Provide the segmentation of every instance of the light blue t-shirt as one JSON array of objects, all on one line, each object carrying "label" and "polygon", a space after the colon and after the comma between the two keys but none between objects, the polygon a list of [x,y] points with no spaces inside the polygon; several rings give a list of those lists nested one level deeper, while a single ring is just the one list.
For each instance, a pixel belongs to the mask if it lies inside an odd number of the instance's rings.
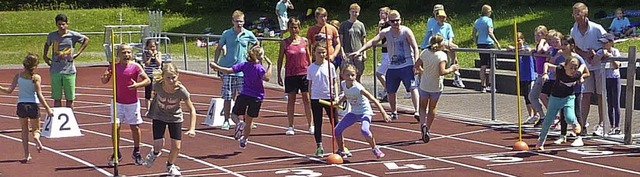
[{"label": "light blue t-shirt", "polygon": [[27,79],[20,76],[18,76],[18,82],[19,92],[18,103],[39,103],[39,100],[36,95],[35,82],[31,79]]},{"label": "light blue t-shirt", "polygon": [[[232,67],[233,65],[247,61],[246,59],[248,55],[247,52],[250,43],[253,44],[257,43],[257,39],[254,34],[250,31],[243,28],[239,34],[235,32],[236,31],[232,28],[224,31],[219,41],[219,45],[226,46],[227,54],[217,63],[221,66],[226,67]],[[232,74],[230,75],[242,76],[244,75],[240,72],[240,73]]]},{"label": "light blue t-shirt", "polygon": [[613,30],[616,33],[622,33],[624,28],[630,26],[630,22],[628,18],[626,17],[621,18],[623,19],[615,18],[613,19],[610,25],[609,29]]},{"label": "light blue t-shirt", "polygon": [[432,35],[430,28],[437,25],[437,21],[432,17],[430,17],[427,21],[425,28],[425,34],[422,42],[420,46],[420,48],[427,48],[425,47],[429,46],[429,40]]},{"label": "light blue t-shirt", "polygon": [[420,47],[423,48],[430,46],[429,41],[432,36],[436,34],[439,34],[443,36],[444,40],[444,42],[448,42],[450,40],[454,37],[453,29],[449,23],[444,22],[443,25],[439,25],[437,21],[433,19],[434,23],[433,24],[429,24],[427,27],[427,31],[425,33],[425,37]]},{"label": "light blue t-shirt", "polygon": [[476,29],[478,35],[476,40],[477,44],[494,44],[494,42],[489,35],[489,27],[492,28],[494,27],[492,19],[487,16],[480,16],[474,23],[474,29]]},{"label": "light blue t-shirt", "polygon": [[287,10],[287,4],[282,1],[279,1],[276,5],[276,10],[280,15],[282,17],[288,17]]}]

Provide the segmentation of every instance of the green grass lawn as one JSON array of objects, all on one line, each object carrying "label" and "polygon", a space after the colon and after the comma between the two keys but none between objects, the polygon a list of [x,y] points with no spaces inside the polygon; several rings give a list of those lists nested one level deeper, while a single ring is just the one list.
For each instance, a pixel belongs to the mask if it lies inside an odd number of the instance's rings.
[{"label": "green grass lawn", "polygon": [[[54,19],[56,14],[63,13],[68,15],[70,28],[75,31],[86,32],[103,32],[105,25],[119,24],[120,12],[124,18],[123,24],[147,24],[147,11],[130,8],[121,9],[90,9],[53,11],[49,10],[35,11],[0,12],[0,34],[11,33],[47,33],[56,30]],[[518,22],[518,30],[524,33],[529,43],[533,42],[533,29],[540,24],[546,25],[550,29],[557,29],[567,35],[573,23],[570,7],[537,8],[517,8],[513,10],[505,10],[495,9],[493,17],[497,37],[503,47],[513,44],[513,23],[516,18]],[[163,31],[182,33],[202,33],[205,28],[211,28],[216,35],[231,26],[230,12],[221,12],[198,16],[186,16],[178,14],[165,14],[163,21]],[[46,36],[28,36],[24,37],[0,37],[0,52],[3,57],[0,64],[20,64],[25,54],[31,52],[41,55]],[[455,43],[464,48],[476,48],[470,39],[474,21],[478,16],[478,12],[458,12],[448,11],[449,21],[454,28],[455,36]],[[431,16],[430,12],[416,14],[402,14],[404,24],[412,29],[416,37],[416,42],[421,43],[424,35],[426,19]],[[91,42],[85,54],[78,60],[82,62],[96,62],[105,60],[104,52],[102,45],[104,41],[103,35],[90,35]],[[363,9],[360,18],[368,27],[367,38],[375,36],[375,26],[377,19],[377,9]],[[195,46],[195,38],[191,37],[187,39],[186,49],[189,60],[204,60],[206,55],[206,49]],[[175,60],[183,60],[183,37],[172,37],[171,44],[167,47]],[[264,42],[268,57],[273,61],[277,60],[279,43],[275,42]],[[474,53],[459,53],[459,58],[463,67],[473,67],[473,61],[478,55]],[[640,43],[635,39],[616,44],[621,51],[626,52],[629,46],[636,46]],[[343,12],[331,12],[329,19],[337,19],[342,21],[348,18],[347,10]],[[247,13],[246,21],[254,20],[260,15],[272,15],[264,12]],[[368,56],[366,74],[371,74],[372,52],[368,52]],[[306,34],[307,28],[315,22],[306,20],[303,24],[302,34]],[[605,28],[609,26],[610,20],[594,20],[602,24]],[[615,7],[602,9],[612,12]],[[123,41],[128,41],[129,37],[125,34]],[[131,37],[135,41],[140,40],[135,35]],[[640,20],[632,17],[632,21]],[[211,49],[211,57],[213,57],[213,49]]]}]

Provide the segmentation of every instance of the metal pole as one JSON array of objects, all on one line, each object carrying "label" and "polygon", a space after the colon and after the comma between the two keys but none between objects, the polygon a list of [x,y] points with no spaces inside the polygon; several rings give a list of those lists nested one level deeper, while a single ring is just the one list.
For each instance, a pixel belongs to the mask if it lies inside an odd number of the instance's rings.
[{"label": "metal pole", "polygon": [[206,62],[205,66],[207,69],[206,68],[207,74],[210,74],[210,69],[211,69],[208,64],[209,64],[210,60],[210,49],[208,44],[209,44],[210,39],[208,36],[206,39]]},{"label": "metal pole", "polygon": [[183,54],[184,68],[186,70],[188,70],[187,57],[187,49],[186,42],[187,44],[186,35],[183,35],[183,52],[184,50]]},{"label": "metal pole", "polygon": [[377,90],[377,83],[376,74],[377,60],[376,56],[377,50],[376,52],[377,48],[374,44],[373,49],[373,89],[374,95],[376,98],[378,93]]},{"label": "metal pole", "polygon": [[636,79],[636,68],[637,70],[636,63],[637,59],[636,58],[636,46],[630,46],[629,48],[627,72],[626,97],[625,104],[625,121],[624,134],[625,132],[624,140],[624,144],[629,145],[632,143],[632,133],[631,135],[632,127],[632,117],[634,109],[634,101],[635,97],[634,93],[635,87],[634,83]]},{"label": "metal pole", "polygon": [[[613,127],[607,127],[613,123],[609,121],[608,114],[607,92],[606,87],[606,76],[605,72],[606,68],[606,64],[611,62],[601,62],[600,71],[601,87],[602,93],[600,94],[601,98],[601,103],[603,119],[603,126],[602,124],[603,130],[602,137],[607,137],[608,135],[608,130]],[[597,78],[596,81],[597,83]]]},{"label": "metal pole", "polygon": [[490,72],[491,80],[491,119],[492,121],[496,121],[496,100],[495,96],[496,88],[495,72],[496,54],[492,52],[490,52],[491,60],[491,68]]}]

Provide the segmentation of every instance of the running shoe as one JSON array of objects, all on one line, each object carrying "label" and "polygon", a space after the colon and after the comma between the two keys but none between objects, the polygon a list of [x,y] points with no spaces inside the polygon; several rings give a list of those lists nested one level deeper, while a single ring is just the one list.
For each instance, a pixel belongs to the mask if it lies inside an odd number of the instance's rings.
[{"label": "running shoe", "polygon": [[[115,166],[115,161],[113,153],[108,160],[108,166]],[[118,155],[119,153],[118,158],[118,162],[119,164],[122,160],[122,157],[119,152]]]},{"label": "running shoe", "polygon": [[566,143],[567,141],[567,137],[565,136],[561,136],[560,138],[554,141],[554,144],[559,145],[563,143]]},{"label": "running shoe", "polygon": [[241,149],[245,149],[248,143],[248,140],[245,138],[241,138],[240,141],[239,146]]},{"label": "running shoe", "polygon": [[132,154],[132,158],[136,166],[137,165],[143,165],[144,161],[144,160],[141,155],[140,152],[135,152]]},{"label": "running shoe", "polygon": [[285,133],[285,135],[292,136],[295,134],[294,129],[293,127],[288,127]]},{"label": "running shoe", "polygon": [[422,140],[424,143],[428,143],[430,140],[430,133],[426,125],[423,124],[421,127]]},{"label": "running shoe", "polygon": [[318,149],[317,147],[314,155],[317,157],[322,158],[324,153],[323,147],[318,147]]},{"label": "running shoe", "polygon": [[352,157],[353,155],[346,146],[344,147],[342,152],[348,157]]},{"label": "running shoe", "polygon": [[235,132],[234,136],[235,140],[239,140],[243,135],[243,131],[246,124],[245,122],[239,122],[235,128]]},{"label": "running shoe", "polygon": [[157,154],[154,153],[152,148],[152,150],[147,155],[145,159],[144,165],[148,168],[150,168],[153,164],[156,158],[160,156],[162,153],[160,152]]},{"label": "running shoe", "polygon": [[386,155],[378,148],[380,147],[376,147],[372,149],[373,154],[375,155],[377,159],[380,159],[384,157]]},{"label": "running shoe", "polygon": [[223,125],[221,127],[222,130],[229,130],[230,128],[230,123],[228,121],[224,121]]},{"label": "running shoe", "polygon": [[167,166],[167,171],[169,176],[179,176],[181,175],[180,168],[174,164]]},{"label": "running shoe", "polygon": [[582,137],[577,137],[571,144],[571,146],[575,147],[579,147],[584,146],[584,141],[583,143]]}]

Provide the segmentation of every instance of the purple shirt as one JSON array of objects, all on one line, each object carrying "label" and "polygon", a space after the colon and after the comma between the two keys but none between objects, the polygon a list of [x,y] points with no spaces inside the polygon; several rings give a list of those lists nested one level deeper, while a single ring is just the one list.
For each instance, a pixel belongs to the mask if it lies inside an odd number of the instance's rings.
[{"label": "purple shirt", "polygon": [[244,72],[243,82],[244,80],[243,88],[241,94],[257,98],[257,99],[262,100],[264,97],[263,75],[265,75],[266,71],[262,65],[258,63],[248,62],[243,62],[232,66],[232,69],[235,73],[240,72]]}]

